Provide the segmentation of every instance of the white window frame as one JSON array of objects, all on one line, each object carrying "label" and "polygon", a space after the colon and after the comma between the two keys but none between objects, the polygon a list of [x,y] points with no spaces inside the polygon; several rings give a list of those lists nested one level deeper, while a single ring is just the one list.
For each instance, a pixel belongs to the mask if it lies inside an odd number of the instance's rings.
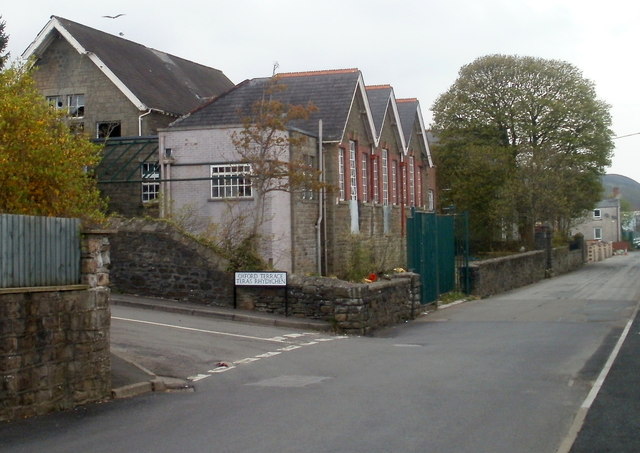
[{"label": "white window frame", "polygon": [[69,117],[76,118],[83,118],[85,109],[84,94],[78,93],[79,94],[59,95],[46,96],[46,100],[49,105],[57,110],[66,110]]},{"label": "white window frame", "polygon": [[222,164],[215,164],[210,166],[211,184],[211,199],[215,200],[224,199],[248,199],[253,198],[252,182],[250,177],[252,170],[251,164],[245,163],[226,163]]},{"label": "white window frame", "polygon": [[[122,137],[122,126],[121,121],[100,121],[96,123],[96,138],[105,138]],[[113,132],[117,130],[120,132],[116,135],[113,135]]]},{"label": "white window frame", "polygon": [[415,187],[415,164],[414,157],[410,155],[408,164],[409,182],[409,200],[410,206],[416,206]]},{"label": "white window frame", "polygon": [[339,148],[339,170],[338,168],[339,176],[339,199],[343,201],[346,199],[346,185],[345,162],[345,154],[346,150],[343,148]]},{"label": "white window frame", "polygon": [[358,180],[357,169],[356,154],[357,146],[356,141],[350,140],[349,160],[350,182],[350,200],[358,200]]},{"label": "white window frame", "polygon": [[378,158],[374,157],[373,162],[372,177],[373,203],[379,203],[379,169]]},{"label": "white window frame", "polygon": [[67,107],[69,116],[73,118],[83,118],[84,116],[85,107],[84,98],[84,94],[73,94],[67,96]]},{"label": "white window frame", "polygon": [[593,210],[593,218],[598,220],[602,218],[602,213],[601,209],[598,208]]},{"label": "white window frame", "polygon": [[148,180],[148,182],[142,182],[141,194],[142,202],[147,203],[158,199],[160,188],[160,166],[158,162],[143,162],[140,167],[141,171],[141,178],[143,181]]},{"label": "white window frame", "polygon": [[389,204],[389,181],[388,150],[386,149],[382,149],[382,204],[386,206]]},{"label": "white window frame", "polygon": [[64,97],[61,95],[55,95],[51,96],[46,96],[46,100],[49,105],[53,108],[57,110],[65,108],[64,107],[64,100],[63,102]]},{"label": "white window frame", "polygon": [[394,205],[398,204],[398,164],[397,160],[392,160],[391,179],[391,194],[392,192],[391,200]]},{"label": "white window frame", "polygon": [[361,173],[362,195],[362,202],[369,202],[369,192],[368,188],[369,184],[368,177],[369,155],[364,152],[361,157]]},{"label": "white window frame", "polygon": [[602,228],[598,227],[594,228],[594,240],[602,240]]}]

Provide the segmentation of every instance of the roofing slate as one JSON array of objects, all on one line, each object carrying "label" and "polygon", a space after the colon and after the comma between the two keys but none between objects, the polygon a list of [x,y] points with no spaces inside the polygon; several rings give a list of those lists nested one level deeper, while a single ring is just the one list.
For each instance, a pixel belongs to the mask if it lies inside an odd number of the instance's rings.
[{"label": "roofing slate", "polygon": [[92,28],[57,16],[52,16],[78,41],[83,48],[99,57],[130,91],[148,107],[177,115],[182,115],[194,109],[207,99],[220,94],[229,89],[234,85],[220,70],[195,63]]},{"label": "roofing slate", "polygon": [[406,146],[410,147],[410,142],[416,121],[418,121],[418,114],[419,104],[417,99],[400,99],[396,101],[400,121],[402,125]]},{"label": "roofing slate", "polygon": [[[291,105],[303,105],[312,104],[318,109],[311,114],[309,119],[291,122],[290,126],[313,136],[318,136],[318,120],[323,119],[323,141],[337,141],[341,140],[361,75],[360,71],[356,69],[276,74],[277,83],[285,88],[272,94],[272,98]],[[241,124],[243,119],[249,115],[253,104],[264,96],[271,78],[258,78],[245,81],[186,116],[172,123],[171,127],[182,128],[228,126]]]},{"label": "roofing slate", "polygon": [[389,105],[391,99],[392,89],[391,85],[380,85],[376,86],[367,86],[366,88],[374,123],[378,134],[380,134]]}]

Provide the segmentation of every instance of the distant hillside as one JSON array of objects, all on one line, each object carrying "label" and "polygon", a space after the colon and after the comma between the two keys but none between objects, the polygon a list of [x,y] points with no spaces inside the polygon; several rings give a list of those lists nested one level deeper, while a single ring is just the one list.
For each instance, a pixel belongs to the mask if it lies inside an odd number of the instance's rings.
[{"label": "distant hillside", "polygon": [[614,187],[619,187],[621,194],[621,198],[627,201],[634,210],[640,210],[640,184],[634,180],[625,176],[614,174],[607,174],[602,177],[602,183],[604,187],[604,197],[609,197],[612,195]]}]

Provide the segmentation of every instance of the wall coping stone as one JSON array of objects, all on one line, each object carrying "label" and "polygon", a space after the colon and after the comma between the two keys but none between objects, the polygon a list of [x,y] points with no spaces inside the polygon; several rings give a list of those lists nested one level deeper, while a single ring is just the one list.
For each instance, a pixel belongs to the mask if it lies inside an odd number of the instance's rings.
[{"label": "wall coping stone", "polygon": [[77,284],[75,285],[49,286],[35,287],[2,288],[0,288],[0,294],[28,293],[37,292],[46,292],[69,291],[78,291],[87,290],[91,287],[89,285],[81,284]]}]

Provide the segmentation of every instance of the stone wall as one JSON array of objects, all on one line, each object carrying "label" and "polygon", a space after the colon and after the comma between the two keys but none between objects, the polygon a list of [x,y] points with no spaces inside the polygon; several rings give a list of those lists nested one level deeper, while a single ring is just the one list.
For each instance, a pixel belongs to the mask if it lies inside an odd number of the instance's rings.
[{"label": "stone wall", "polygon": [[382,327],[389,326],[415,318],[420,312],[420,278],[418,274],[410,273],[399,273],[373,283],[354,283],[323,277],[291,276],[288,282],[286,300],[283,287],[270,289],[245,287],[237,288],[238,305],[243,308],[272,313],[285,314],[296,317],[319,319],[330,322],[338,333],[364,335]]},{"label": "stone wall", "polygon": [[[218,306],[234,306],[234,288],[233,273],[224,271],[228,263],[212,250],[178,231],[168,222],[137,219],[113,220],[112,227],[118,231],[111,236],[112,264],[111,279],[114,290],[124,293],[168,298]],[[239,308],[328,321],[335,325],[336,331],[353,334],[366,334],[375,329],[413,318],[420,306],[420,277],[415,273],[401,273],[371,284],[352,283],[332,278],[290,275],[286,295],[283,288],[239,287],[235,289],[236,304]]]},{"label": "stone wall", "polygon": [[552,268],[547,270],[547,262],[546,251],[540,250],[470,263],[471,294],[480,297],[486,297],[531,284],[541,280],[549,276],[569,272],[583,266],[584,260],[582,249],[570,251],[567,247],[553,249],[551,257]]},{"label": "stone wall", "polygon": [[162,297],[211,305],[233,306],[233,275],[225,271],[228,265],[227,261],[210,248],[180,232],[168,222],[137,219],[113,220],[112,227],[118,231],[110,237],[113,262],[111,273],[112,288],[117,292],[147,296]]},{"label": "stone wall", "polygon": [[109,331],[110,321],[109,296],[109,243],[102,231],[84,235],[82,247],[82,284],[57,287],[13,288],[0,289],[0,421],[7,421],[72,408],[78,405],[103,400],[110,396],[111,388]]}]

